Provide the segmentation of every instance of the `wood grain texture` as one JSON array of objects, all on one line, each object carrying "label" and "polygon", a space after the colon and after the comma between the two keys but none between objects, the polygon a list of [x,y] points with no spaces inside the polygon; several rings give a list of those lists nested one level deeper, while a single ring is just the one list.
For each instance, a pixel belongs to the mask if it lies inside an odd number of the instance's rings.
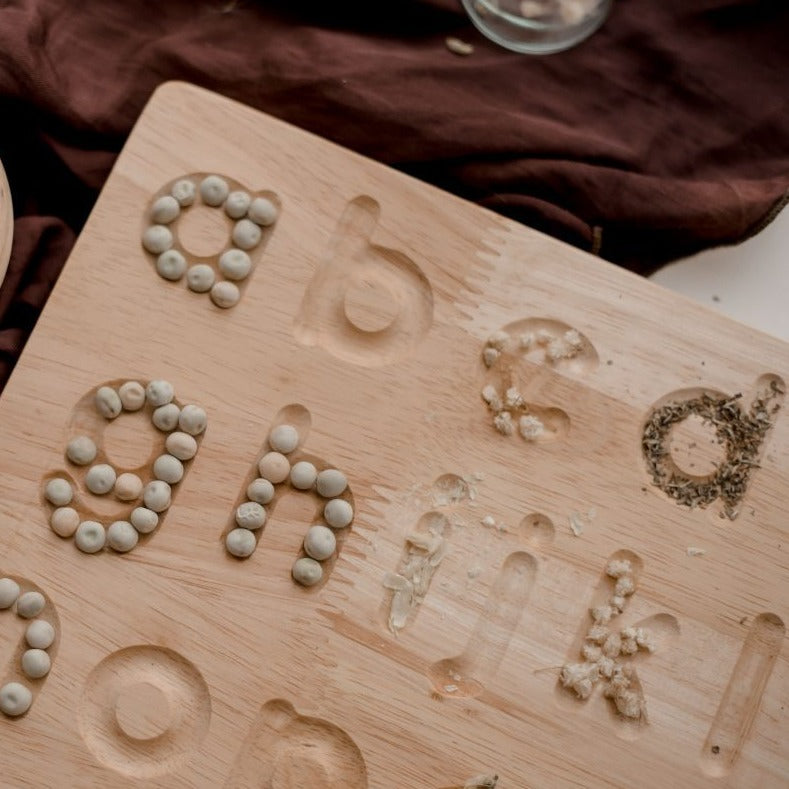
[{"label": "wood grain texture", "polygon": [[[683,389],[748,392],[765,373],[789,378],[789,347],[578,251],[247,108],[189,85],[170,83],[157,90],[125,146],[0,402],[0,574],[28,579],[46,592],[60,621],[57,657],[27,716],[1,720],[4,786],[447,788],[481,774],[499,774],[499,787],[782,787],[789,781],[786,705],[789,701],[787,494],[789,419],[779,411],[736,521],[722,519],[718,503],[691,512],[653,486],[640,447],[642,428],[654,404]],[[49,530],[41,480],[66,465],[63,452],[81,400],[106,381],[170,379],[181,402],[197,402],[208,411],[208,429],[160,529],[127,555],[85,555]],[[282,210],[236,308],[220,311],[208,299],[158,277],[140,242],[151,198],[180,175],[213,172],[277,198]],[[289,405],[310,421],[303,451],[347,473],[357,514],[327,581],[312,591],[294,585],[289,570],[317,506],[309,494],[287,494],[277,506],[253,556],[241,563],[226,554],[222,539],[278,413]],[[557,689],[558,666],[577,657],[578,642],[610,556],[634,556],[640,585],[621,619],[652,627],[659,649],[635,661],[648,706],[648,723],[624,727],[600,692],[583,704]],[[568,326],[588,342],[580,358],[552,366],[533,353],[515,361],[508,373],[531,403],[558,418],[555,435],[534,444],[495,431],[480,392],[486,382],[503,383],[480,359],[485,340],[494,330]],[[441,517],[449,550],[432,577],[426,596],[396,637],[387,628],[389,592],[382,581],[403,562],[407,536]],[[102,439],[123,456],[149,458],[128,448],[142,428]],[[443,680],[463,671],[473,676],[456,695]],[[575,512],[586,525],[576,537],[568,520]],[[723,734],[719,761],[711,751],[717,731]]]}]

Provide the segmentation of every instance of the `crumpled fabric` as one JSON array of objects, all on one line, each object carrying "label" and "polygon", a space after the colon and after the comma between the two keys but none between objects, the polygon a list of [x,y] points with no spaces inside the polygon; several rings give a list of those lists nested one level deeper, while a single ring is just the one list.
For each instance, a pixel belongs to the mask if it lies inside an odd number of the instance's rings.
[{"label": "crumpled fabric", "polygon": [[[497,46],[475,31],[458,0],[398,0],[394,4],[349,0],[288,2],[108,0],[0,0],[0,156],[10,180],[16,220],[10,272],[0,291],[0,387],[4,383],[127,136],[153,90],[167,79],[186,80],[226,95],[642,274],[706,247],[739,241],[759,229],[782,203],[789,187],[789,45],[789,4],[775,0],[615,0],[610,18],[591,38],[569,51],[542,57],[518,55]],[[475,46],[468,58],[449,52],[445,37],[454,35]]]}]

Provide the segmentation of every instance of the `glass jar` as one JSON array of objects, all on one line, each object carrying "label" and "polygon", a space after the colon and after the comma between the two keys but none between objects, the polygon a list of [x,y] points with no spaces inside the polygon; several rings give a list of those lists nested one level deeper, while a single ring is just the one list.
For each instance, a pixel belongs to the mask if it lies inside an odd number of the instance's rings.
[{"label": "glass jar", "polygon": [[475,26],[488,38],[508,49],[526,54],[548,54],[565,50],[581,42],[599,28],[609,14],[612,0],[461,0]]}]

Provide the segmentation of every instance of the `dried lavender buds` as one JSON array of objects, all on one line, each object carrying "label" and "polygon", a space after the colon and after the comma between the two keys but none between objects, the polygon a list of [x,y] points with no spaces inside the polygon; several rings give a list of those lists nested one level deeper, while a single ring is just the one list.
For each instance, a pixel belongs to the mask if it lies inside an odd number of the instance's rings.
[{"label": "dried lavender buds", "polygon": [[[668,403],[654,410],[644,427],[641,445],[653,483],[680,504],[693,508],[707,506],[720,497],[724,515],[732,520],[737,517],[740,503],[747,489],[752,470],[758,467],[758,457],[761,445],[772,424],[774,415],[780,409],[780,398],[785,392],[780,383],[773,378],[766,389],[756,397],[747,413],[741,407],[742,394],[717,396],[705,393],[697,397]],[[715,472],[703,479],[692,478],[679,469],[672,459],[669,450],[669,439],[672,428],[692,415],[700,417],[704,423],[713,426],[719,444],[725,449],[725,460],[717,466]]]}]

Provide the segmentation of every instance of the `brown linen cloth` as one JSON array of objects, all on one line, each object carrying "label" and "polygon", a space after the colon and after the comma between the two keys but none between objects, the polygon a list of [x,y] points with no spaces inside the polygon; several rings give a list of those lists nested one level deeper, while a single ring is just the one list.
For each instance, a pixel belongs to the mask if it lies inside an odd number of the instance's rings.
[{"label": "brown linen cloth", "polygon": [[[575,49],[545,57],[518,56],[487,41],[473,28],[457,0],[230,2],[111,0],[0,0],[0,155],[9,176],[17,220],[9,275],[0,292],[0,388],[5,382],[124,140],[156,85],[171,78],[190,81],[229,96],[639,272],[707,246],[740,240],[760,227],[789,189],[789,5],[783,0],[617,0],[604,27]],[[452,55],[443,43],[450,34],[475,44],[470,57]]]}]

